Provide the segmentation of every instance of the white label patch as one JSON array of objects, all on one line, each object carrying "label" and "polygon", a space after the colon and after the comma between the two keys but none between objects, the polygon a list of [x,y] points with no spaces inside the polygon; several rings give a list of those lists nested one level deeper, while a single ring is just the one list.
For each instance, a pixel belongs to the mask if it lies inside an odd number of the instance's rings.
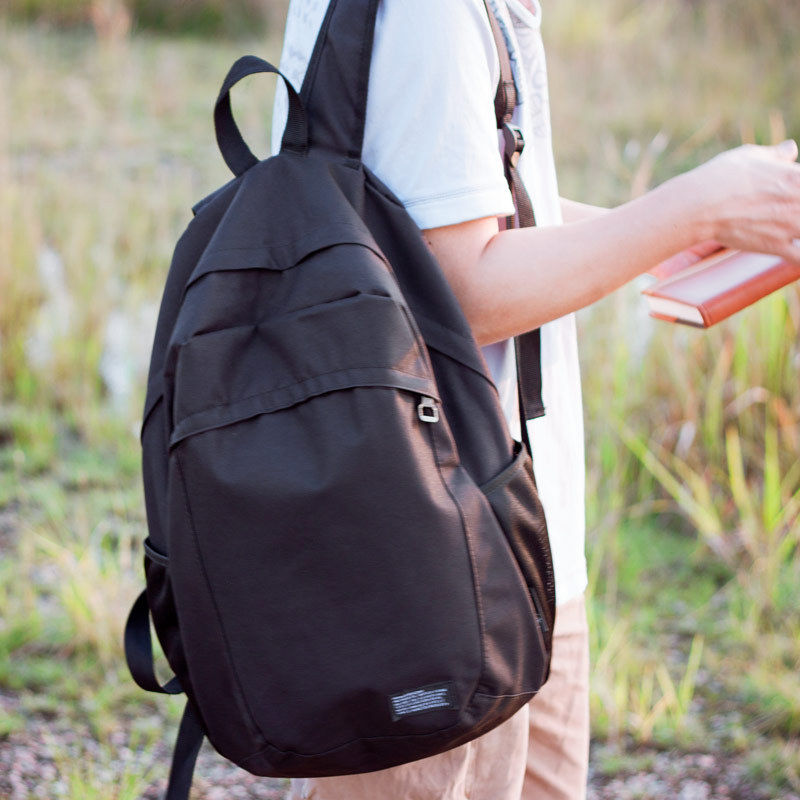
[{"label": "white label patch", "polygon": [[450,682],[423,687],[390,696],[392,719],[396,721],[401,718],[409,715],[423,713],[427,711],[456,708],[454,685]]}]

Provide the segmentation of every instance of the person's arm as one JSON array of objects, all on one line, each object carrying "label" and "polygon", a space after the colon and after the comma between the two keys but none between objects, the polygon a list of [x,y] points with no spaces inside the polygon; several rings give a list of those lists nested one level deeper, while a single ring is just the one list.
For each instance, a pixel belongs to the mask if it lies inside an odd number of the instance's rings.
[{"label": "person's arm", "polygon": [[568,223],[575,222],[603,215],[611,209],[584,203],[561,197],[560,204],[563,222]]},{"label": "person's arm", "polygon": [[792,141],[776,147],[745,146],[724,153],[692,171],[670,180],[645,195],[609,211],[559,226],[499,231],[497,219],[490,217],[424,231],[425,238],[445,273],[481,346],[533,329],[596,301],[636,276],[678,252],[709,239],[739,249],[773,253],[795,263],[800,262],[800,166],[795,163],[798,148]]}]

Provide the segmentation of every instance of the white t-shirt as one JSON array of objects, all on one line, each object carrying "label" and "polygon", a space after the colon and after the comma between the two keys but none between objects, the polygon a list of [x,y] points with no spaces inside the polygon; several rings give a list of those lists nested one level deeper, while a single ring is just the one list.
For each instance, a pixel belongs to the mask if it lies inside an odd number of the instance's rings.
[{"label": "white t-shirt", "polygon": [[[483,0],[383,0],[378,9],[370,76],[362,161],[398,196],[420,229],[432,228],[489,216],[505,216],[513,213],[513,203],[503,172],[493,103],[499,76],[499,61]],[[557,602],[564,603],[582,593],[586,586],[584,500],[584,449],[581,393],[574,314],[542,327],[542,364],[545,416],[528,422],[538,488],[546,514],[554,562]],[[526,143],[518,168],[533,203],[538,226],[562,223],[551,141],[546,66],[540,30],[541,8],[534,0],[535,14],[517,0],[491,0],[511,51],[518,101],[513,120],[522,130]],[[290,0],[280,69],[299,91],[328,2],[324,0]],[[481,348],[498,389],[511,435],[520,438],[515,360],[513,339]],[[272,151],[277,153],[286,119],[286,93],[278,86],[273,117]]]}]

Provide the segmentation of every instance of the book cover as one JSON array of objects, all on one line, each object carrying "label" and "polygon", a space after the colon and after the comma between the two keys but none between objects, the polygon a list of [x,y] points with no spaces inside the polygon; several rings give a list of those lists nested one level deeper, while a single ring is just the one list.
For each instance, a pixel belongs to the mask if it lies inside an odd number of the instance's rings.
[{"label": "book cover", "polygon": [[661,319],[706,328],[715,324],[773,292],[800,278],[800,266],[788,263],[778,256],[722,248],[691,265],[673,271],[675,266],[665,268],[661,265],[650,272],[661,279],[643,291],[651,316]]}]

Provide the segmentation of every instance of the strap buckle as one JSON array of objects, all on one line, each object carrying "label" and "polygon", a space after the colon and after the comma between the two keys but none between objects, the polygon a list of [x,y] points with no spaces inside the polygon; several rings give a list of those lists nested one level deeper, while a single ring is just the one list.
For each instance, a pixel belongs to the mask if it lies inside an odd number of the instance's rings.
[{"label": "strap buckle", "polygon": [[519,127],[506,122],[502,128],[506,156],[513,167],[516,168],[518,162],[525,145],[524,137]]}]

